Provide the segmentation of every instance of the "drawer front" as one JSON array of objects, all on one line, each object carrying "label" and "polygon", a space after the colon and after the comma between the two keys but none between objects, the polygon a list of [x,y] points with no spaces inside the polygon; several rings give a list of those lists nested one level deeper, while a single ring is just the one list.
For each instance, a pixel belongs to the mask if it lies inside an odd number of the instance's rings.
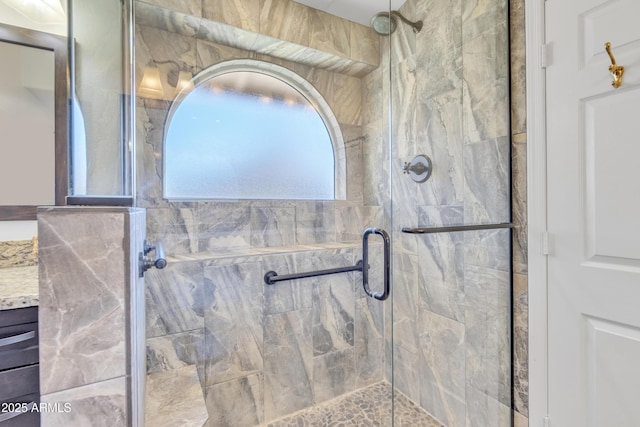
[{"label": "drawer front", "polygon": [[0,371],[12,368],[38,363],[38,323],[27,323],[14,326],[9,326],[0,328]]},{"label": "drawer front", "polygon": [[24,367],[12,369],[0,372],[0,402],[9,401],[17,397],[22,396],[39,393],[39,365],[32,365]]},{"label": "drawer front", "polygon": [[[32,395],[23,396],[0,403],[0,427],[40,427],[40,414],[38,408],[34,409],[31,405],[39,405],[39,398],[38,394],[30,394]],[[14,405],[16,404],[21,404],[18,406]]]},{"label": "drawer front", "polygon": [[7,310],[0,310],[0,327],[9,326],[26,323],[32,323],[38,321],[38,307],[28,307],[24,308],[15,309]]}]

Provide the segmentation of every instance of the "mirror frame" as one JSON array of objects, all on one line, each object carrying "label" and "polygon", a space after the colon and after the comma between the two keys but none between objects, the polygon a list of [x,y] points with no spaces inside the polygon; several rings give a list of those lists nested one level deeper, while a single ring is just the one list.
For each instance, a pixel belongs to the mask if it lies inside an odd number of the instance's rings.
[{"label": "mirror frame", "polygon": [[[68,191],[68,112],[67,108],[68,90],[67,38],[61,36],[0,23],[0,41],[46,50],[52,51],[54,55],[54,88],[55,132],[54,136],[55,150],[55,205],[65,205]],[[25,205],[18,206],[2,205],[0,209],[0,221],[36,220],[37,206]]]}]

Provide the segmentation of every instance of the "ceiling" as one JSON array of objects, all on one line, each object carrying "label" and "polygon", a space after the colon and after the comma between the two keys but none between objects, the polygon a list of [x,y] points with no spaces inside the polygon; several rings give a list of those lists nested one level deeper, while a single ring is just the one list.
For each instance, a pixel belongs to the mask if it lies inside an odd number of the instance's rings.
[{"label": "ceiling", "polygon": [[388,10],[391,4],[391,10],[397,10],[407,0],[293,0],[297,2],[358,23],[368,26],[370,25],[371,18],[379,12]]}]

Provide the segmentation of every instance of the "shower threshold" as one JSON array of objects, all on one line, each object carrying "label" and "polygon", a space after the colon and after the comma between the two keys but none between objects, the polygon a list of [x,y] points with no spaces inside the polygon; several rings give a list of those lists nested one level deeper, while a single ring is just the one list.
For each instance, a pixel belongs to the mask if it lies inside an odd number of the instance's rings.
[{"label": "shower threshold", "polygon": [[[289,427],[312,426],[316,427],[333,426],[378,426],[382,427],[391,426],[391,386],[388,382],[383,381],[311,407],[265,424],[266,427]],[[443,425],[400,392],[396,391],[395,402],[395,426],[412,427],[443,427]]]}]

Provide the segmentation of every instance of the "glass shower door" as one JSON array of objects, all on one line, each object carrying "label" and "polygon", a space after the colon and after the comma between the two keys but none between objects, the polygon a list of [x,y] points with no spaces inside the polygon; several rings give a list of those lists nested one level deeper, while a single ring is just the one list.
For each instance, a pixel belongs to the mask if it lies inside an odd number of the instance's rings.
[{"label": "glass shower door", "polygon": [[390,37],[392,150],[390,165],[392,185],[391,231],[393,242],[393,275],[392,342],[388,344],[393,366],[394,414],[395,425],[512,426],[511,335],[511,243],[508,18],[507,1],[426,3],[409,0],[398,10],[409,20],[429,22],[419,31],[404,23]]},{"label": "glass shower door", "polygon": [[[293,2],[240,2],[263,5],[261,9],[237,9],[238,2],[216,0],[185,6],[136,2],[136,53],[137,205],[147,209],[147,235],[150,241],[163,241],[168,261],[166,269],[146,272],[146,341],[147,345],[146,422],[150,425],[254,426],[259,425],[392,425],[391,363],[384,350],[388,345],[390,302],[375,299],[377,292],[384,294],[384,241],[375,231],[368,239],[368,286],[374,298],[364,293],[361,270],[268,283],[269,271],[281,276],[353,266],[363,259],[363,231],[370,227],[390,228],[389,175],[384,171],[389,160],[388,90],[388,66],[380,57],[382,38],[367,26]],[[265,66],[242,71],[263,72],[271,76],[292,76],[307,98],[316,91],[322,96],[308,100],[315,108],[330,110],[336,121],[325,118],[325,125],[333,137],[336,189],[334,197],[325,200],[224,197],[220,198],[168,197],[164,189],[166,140],[174,106],[180,103],[208,70],[225,70],[228,65],[252,67],[259,61]],[[220,85],[206,89],[207,100],[245,88],[262,108],[292,106],[296,101],[274,93],[256,92],[249,82],[223,73]],[[274,152],[260,152],[264,174],[272,167],[308,170],[295,160],[282,165]],[[253,127],[258,119],[250,113],[237,118],[240,127]],[[236,180],[244,178],[242,169],[230,168]],[[213,127],[223,117],[206,116]],[[185,134],[180,146],[194,143]],[[301,133],[298,144],[304,148],[305,134]],[[216,143],[203,137],[200,143]],[[304,149],[297,155],[312,155]],[[221,149],[209,155],[222,155]]]}]

